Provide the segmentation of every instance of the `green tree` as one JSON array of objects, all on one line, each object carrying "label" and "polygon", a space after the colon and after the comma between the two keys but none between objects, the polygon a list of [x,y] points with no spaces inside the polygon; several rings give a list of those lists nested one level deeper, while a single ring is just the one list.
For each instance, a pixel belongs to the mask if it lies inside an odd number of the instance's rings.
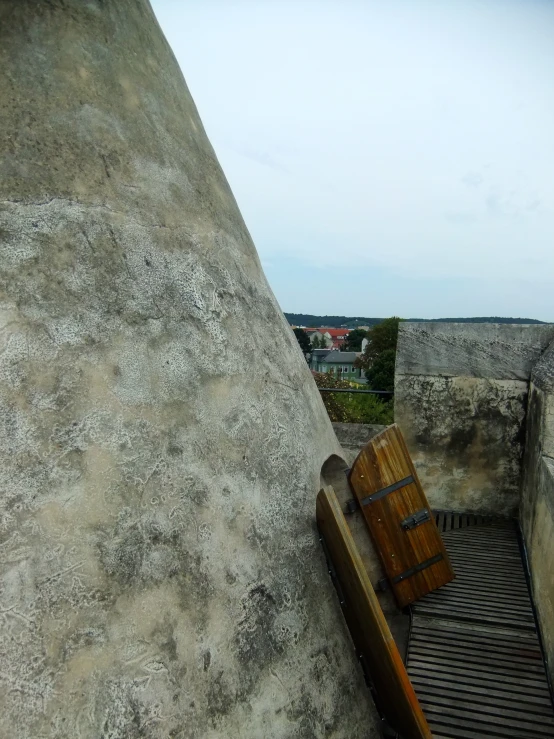
[{"label": "green tree", "polygon": [[344,351],[349,351],[360,352],[363,339],[367,337],[368,332],[362,329],[357,328],[351,331],[348,335],[345,341],[342,346]]},{"label": "green tree", "polygon": [[327,347],[326,339],[322,336],[320,337],[314,336],[311,342],[312,349],[326,349]]},{"label": "green tree", "polygon": [[294,328],[293,331],[299,344],[302,351],[307,361],[308,361],[307,354],[311,353],[312,347],[308,334],[301,328]]},{"label": "green tree", "polygon": [[[354,423],[370,423],[387,425],[393,423],[393,403],[378,396],[369,394],[358,394],[323,392],[321,396],[331,421]],[[355,384],[341,379],[330,373],[313,373],[316,385],[325,388],[358,388]]]},{"label": "green tree", "polygon": [[378,355],[366,372],[366,376],[371,389],[380,390],[394,390],[394,379],[395,369],[396,349],[386,349]]},{"label": "green tree", "polygon": [[360,367],[365,371],[366,377],[371,388],[377,390],[394,390],[394,377],[396,350],[400,317],[391,317],[372,327],[367,333],[368,343],[362,356],[356,361],[355,366]]}]

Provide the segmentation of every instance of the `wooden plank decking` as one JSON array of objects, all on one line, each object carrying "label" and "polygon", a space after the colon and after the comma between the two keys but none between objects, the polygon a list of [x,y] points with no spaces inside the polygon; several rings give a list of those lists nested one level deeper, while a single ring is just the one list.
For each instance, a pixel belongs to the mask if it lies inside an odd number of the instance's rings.
[{"label": "wooden plank decking", "polygon": [[456,574],[456,579],[417,602],[412,608],[412,624],[407,657],[407,670],[435,739],[546,739],[554,736],[554,713],[530,596],[523,566],[516,527],[513,522],[460,514],[437,512],[436,519]]}]

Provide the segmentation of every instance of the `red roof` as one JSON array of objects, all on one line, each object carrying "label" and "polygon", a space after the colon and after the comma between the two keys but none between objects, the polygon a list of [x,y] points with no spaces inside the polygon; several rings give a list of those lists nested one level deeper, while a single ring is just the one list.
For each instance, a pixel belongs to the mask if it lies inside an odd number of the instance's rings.
[{"label": "red roof", "polygon": [[346,337],[349,333],[351,329],[343,328],[307,328],[306,331],[317,331],[323,334],[328,333],[332,339],[336,339],[340,337]]}]

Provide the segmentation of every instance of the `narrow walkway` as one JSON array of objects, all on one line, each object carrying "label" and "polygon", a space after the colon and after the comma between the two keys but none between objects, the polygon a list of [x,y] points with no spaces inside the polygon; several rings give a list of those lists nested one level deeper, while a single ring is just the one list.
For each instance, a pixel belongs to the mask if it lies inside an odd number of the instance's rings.
[{"label": "narrow walkway", "polygon": [[423,598],[412,607],[412,621],[407,658],[407,670],[435,739],[483,739],[495,737],[506,739],[544,739],[554,737],[554,713],[519,546],[517,531],[513,522],[462,514],[436,512],[436,519],[456,574],[455,580]]}]

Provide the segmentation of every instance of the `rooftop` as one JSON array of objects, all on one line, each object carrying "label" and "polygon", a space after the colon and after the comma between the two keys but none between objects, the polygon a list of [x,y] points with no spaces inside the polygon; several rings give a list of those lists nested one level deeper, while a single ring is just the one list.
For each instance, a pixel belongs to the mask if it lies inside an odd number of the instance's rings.
[{"label": "rooftop", "polygon": [[325,358],[325,362],[330,363],[353,363],[360,353],[354,352],[330,351]]},{"label": "rooftop", "polygon": [[342,328],[327,328],[323,327],[317,328],[311,327],[304,330],[307,332],[318,332],[322,334],[328,333],[330,337],[335,338],[341,338],[346,337],[350,333],[350,329]]}]

